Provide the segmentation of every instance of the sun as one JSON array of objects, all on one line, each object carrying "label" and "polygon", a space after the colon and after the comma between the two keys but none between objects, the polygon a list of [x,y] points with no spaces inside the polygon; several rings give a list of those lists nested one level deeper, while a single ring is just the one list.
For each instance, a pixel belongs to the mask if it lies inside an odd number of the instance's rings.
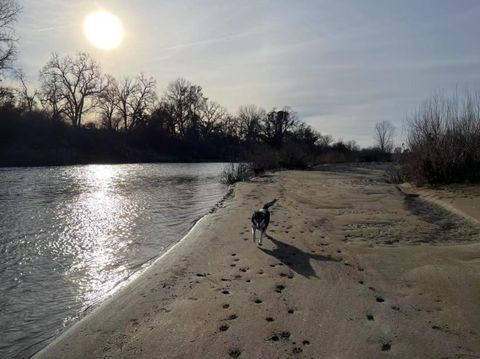
[{"label": "sun", "polygon": [[116,48],[120,45],[124,37],[124,29],[122,23],[115,15],[105,11],[96,11],[89,14],[85,19],[83,27],[85,36],[92,45],[100,49],[109,50]]}]

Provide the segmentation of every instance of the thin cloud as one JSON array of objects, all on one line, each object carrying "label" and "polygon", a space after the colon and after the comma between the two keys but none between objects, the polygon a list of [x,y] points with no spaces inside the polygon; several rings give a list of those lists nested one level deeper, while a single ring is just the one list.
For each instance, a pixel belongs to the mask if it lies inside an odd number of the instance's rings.
[{"label": "thin cloud", "polygon": [[258,34],[258,31],[253,31],[251,32],[246,32],[235,34],[225,36],[216,38],[201,40],[193,42],[179,44],[171,46],[160,48],[158,49],[163,51],[166,50],[173,50],[189,48],[191,47],[207,45],[220,42],[229,41],[234,39],[246,37]]},{"label": "thin cloud", "polygon": [[60,30],[71,29],[76,28],[81,26],[78,25],[71,24],[67,25],[64,25],[47,27],[41,28],[32,29],[28,32],[33,33],[39,33],[56,31]]}]

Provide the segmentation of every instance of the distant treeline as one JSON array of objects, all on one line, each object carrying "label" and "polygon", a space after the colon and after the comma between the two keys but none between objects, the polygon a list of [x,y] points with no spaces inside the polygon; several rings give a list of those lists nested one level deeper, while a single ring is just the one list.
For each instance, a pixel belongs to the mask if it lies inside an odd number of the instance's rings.
[{"label": "distant treeline", "polygon": [[159,97],[155,80],[140,73],[136,78],[125,78],[120,81],[102,73],[99,65],[87,53],[80,53],[73,57],[53,55],[40,73],[40,87],[36,90],[29,90],[22,73],[17,73],[18,88],[2,88],[0,95],[0,166],[53,165],[84,163],[158,162],[171,161],[242,161],[254,158],[262,167],[269,168],[279,167],[298,168],[317,162],[336,162],[385,159],[388,155],[381,149],[360,150],[354,142],[333,141],[331,136],[323,135],[298,119],[295,113],[288,107],[267,111],[254,105],[241,106],[236,114],[232,114],[219,104],[207,98],[201,87],[181,78],[171,82]]}]

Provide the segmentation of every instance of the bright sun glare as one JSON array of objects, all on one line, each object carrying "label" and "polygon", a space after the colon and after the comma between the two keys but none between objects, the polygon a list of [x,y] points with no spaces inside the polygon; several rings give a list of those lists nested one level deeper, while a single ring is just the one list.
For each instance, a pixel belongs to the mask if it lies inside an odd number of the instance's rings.
[{"label": "bright sun glare", "polygon": [[106,50],[113,49],[119,46],[123,39],[124,35],[124,29],[122,23],[117,17],[110,13],[105,11],[95,11],[87,16],[84,23],[84,33],[89,42],[95,47]]}]

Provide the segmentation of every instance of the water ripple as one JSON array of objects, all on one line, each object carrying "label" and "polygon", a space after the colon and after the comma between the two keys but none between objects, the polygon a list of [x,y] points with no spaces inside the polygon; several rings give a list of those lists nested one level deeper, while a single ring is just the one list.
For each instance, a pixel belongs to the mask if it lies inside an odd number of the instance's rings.
[{"label": "water ripple", "polygon": [[145,263],[159,256],[185,234],[194,220],[208,212],[224,195],[226,188],[217,181],[223,164],[148,164],[144,165],[97,165],[65,167],[0,169],[0,333],[0,358],[27,357],[49,341],[54,335],[77,319],[82,311],[100,302],[119,283],[128,278]]}]

